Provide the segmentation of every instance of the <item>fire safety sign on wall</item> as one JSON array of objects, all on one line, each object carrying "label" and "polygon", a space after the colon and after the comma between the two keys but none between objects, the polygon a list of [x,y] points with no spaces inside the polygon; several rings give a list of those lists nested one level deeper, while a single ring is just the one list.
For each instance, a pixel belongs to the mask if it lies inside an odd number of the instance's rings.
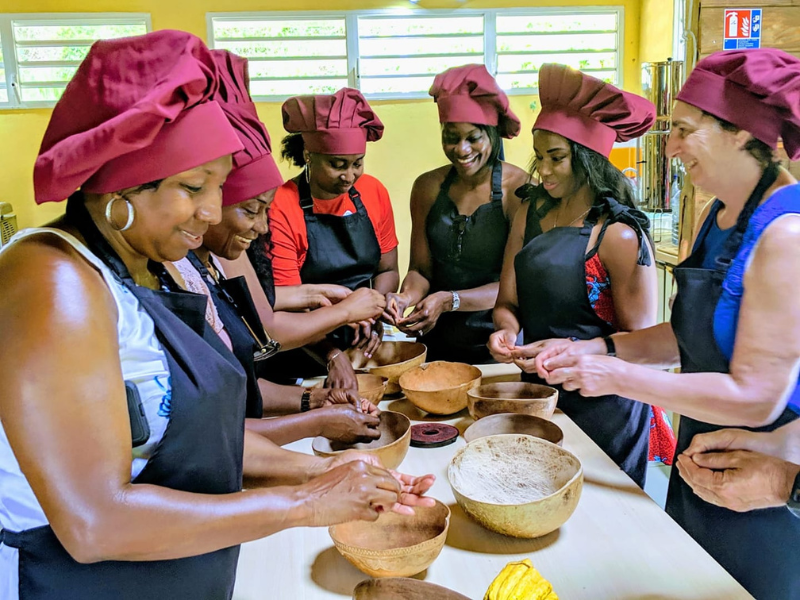
[{"label": "fire safety sign on wall", "polygon": [[762,22],[762,9],[726,9],[724,13],[724,35],[723,50],[760,48],[761,44]]}]

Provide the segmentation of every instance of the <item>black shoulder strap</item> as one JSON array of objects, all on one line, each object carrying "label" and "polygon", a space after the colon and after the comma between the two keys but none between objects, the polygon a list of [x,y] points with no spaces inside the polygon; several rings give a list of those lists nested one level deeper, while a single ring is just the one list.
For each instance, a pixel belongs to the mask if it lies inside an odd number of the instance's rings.
[{"label": "black shoulder strap", "polygon": [[492,180],[491,184],[492,186],[491,194],[493,203],[501,203],[503,195],[502,184],[502,163],[500,160],[496,160],[492,170]]}]

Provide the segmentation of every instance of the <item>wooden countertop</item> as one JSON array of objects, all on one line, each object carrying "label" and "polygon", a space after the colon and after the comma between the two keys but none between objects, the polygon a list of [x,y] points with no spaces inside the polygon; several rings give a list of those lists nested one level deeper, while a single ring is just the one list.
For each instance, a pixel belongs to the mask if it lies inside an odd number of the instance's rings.
[{"label": "wooden countertop", "polygon": [[[430,494],[452,508],[451,524],[446,544],[436,561],[418,578],[453,589],[475,600],[481,600],[491,581],[508,561],[529,557],[563,600],[584,599],[642,600],[699,599],[708,600],[748,598],[752,597],[620,470],[570,419],[557,411],[552,420],[564,430],[564,447],[574,453],[583,463],[585,480],[581,499],[573,516],[557,531],[536,540],[513,539],[486,530],[466,516],[456,504],[446,476],[447,465],[455,451],[465,445],[463,438],[448,447],[433,449],[411,448],[400,470],[415,474],[434,473],[438,478]],[[347,562],[334,547],[326,528],[301,528],[289,530],[242,546],[234,600],[350,599],[354,586],[368,577]],[[419,421],[423,414],[405,399],[384,401],[380,408],[400,411]],[[517,368],[504,365],[481,366],[486,378],[508,379]],[[465,410],[445,421],[464,429],[471,421]],[[311,453],[311,440],[302,440],[286,447],[295,450]]]}]

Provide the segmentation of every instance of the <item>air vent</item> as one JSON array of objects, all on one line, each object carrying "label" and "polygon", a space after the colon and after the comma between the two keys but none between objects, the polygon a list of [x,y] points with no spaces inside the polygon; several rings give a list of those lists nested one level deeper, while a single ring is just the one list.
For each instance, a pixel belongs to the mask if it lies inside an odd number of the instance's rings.
[{"label": "air vent", "polygon": [[12,208],[11,204],[4,202],[0,202],[0,247],[5,246],[17,231],[17,220]]}]

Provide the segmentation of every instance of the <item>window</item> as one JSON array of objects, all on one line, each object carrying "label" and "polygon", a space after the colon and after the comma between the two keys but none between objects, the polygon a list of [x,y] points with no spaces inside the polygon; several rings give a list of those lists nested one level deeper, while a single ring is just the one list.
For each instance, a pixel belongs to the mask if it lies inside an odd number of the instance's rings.
[{"label": "window", "polygon": [[345,17],[300,19],[296,17],[289,19],[214,19],[212,37],[216,48],[225,49],[249,59],[251,91],[252,96],[266,97],[321,93],[332,93],[348,84],[348,61]]},{"label": "window", "polygon": [[5,64],[3,58],[3,41],[1,33],[0,36],[0,106],[7,105],[9,101],[8,98],[8,92],[6,80]]},{"label": "window", "polygon": [[510,93],[532,93],[537,85],[538,69],[543,62],[562,62],[621,86],[621,32],[624,10],[620,7],[586,8],[411,10],[270,13],[211,13],[207,15],[210,45],[245,56],[250,60],[251,93],[257,100],[278,101],[292,95],[332,92],[344,86],[357,87],[369,98],[425,98],[436,74],[450,67],[471,63],[482,63],[495,74],[502,87]]},{"label": "window", "polygon": [[535,88],[538,80],[538,70],[542,63],[553,62],[565,64],[613,84],[618,84],[618,15],[614,12],[603,14],[574,14],[498,15],[496,25],[497,80],[503,89]]},{"label": "window", "polygon": [[[11,43],[4,43],[4,85],[6,106],[17,107],[52,106],[59,98],[93,43],[98,40],[144,34],[151,30],[149,15],[113,14],[91,15],[59,14],[55,15],[0,15],[0,43],[7,39]],[[4,98],[0,93],[0,102]]]},{"label": "window", "polygon": [[361,91],[368,96],[413,93],[427,93],[436,74],[454,66],[484,62],[484,17],[480,15],[468,16],[416,16],[410,17],[372,16],[358,17],[358,73]]}]

